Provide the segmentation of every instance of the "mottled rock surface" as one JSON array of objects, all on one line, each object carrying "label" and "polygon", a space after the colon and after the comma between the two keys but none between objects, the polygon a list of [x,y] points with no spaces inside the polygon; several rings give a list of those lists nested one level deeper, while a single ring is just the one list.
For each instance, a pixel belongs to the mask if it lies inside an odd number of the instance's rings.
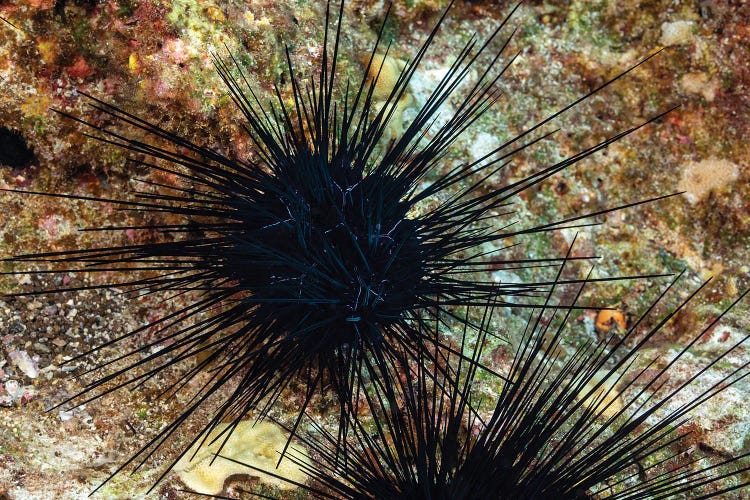
[{"label": "mottled rock surface", "polygon": [[[531,1],[524,2],[513,22],[520,28],[510,49],[521,54],[501,85],[504,97],[457,142],[446,162],[475,157],[572,101],[660,47],[668,47],[654,59],[554,122],[560,130],[533,153],[522,155],[490,182],[507,183],[679,104],[669,115],[526,193],[515,208],[520,225],[548,221],[685,189],[687,194],[610,215],[599,225],[578,229],[576,253],[601,256],[595,275],[687,272],[669,303],[676,303],[707,277],[715,276],[704,293],[659,336],[650,352],[664,363],[713,316],[750,285],[750,90],[750,10],[741,2]],[[57,109],[124,132],[89,107],[82,91],[154,120],[200,144],[242,157],[253,149],[241,130],[238,116],[212,66],[212,56],[233,53],[247,68],[249,80],[260,94],[269,96],[275,82],[288,93],[283,48],[288,43],[303,74],[319,63],[323,10],[322,2],[155,0],[11,0],[0,3],[0,15],[14,25],[0,22],[0,128],[7,131],[13,160],[0,167],[0,187],[108,197],[132,191],[145,170],[127,162],[124,152],[87,138],[85,128],[53,111]],[[114,289],[5,299],[0,304],[0,498],[83,498],[181,408],[181,400],[155,400],[165,382],[158,378],[136,392],[123,391],[76,409],[45,410],[81,389],[83,380],[77,376],[100,357],[60,366],[62,361],[180,307],[178,301],[162,302],[151,296],[127,298]],[[158,239],[160,235],[129,231],[78,233],[77,228],[147,221],[109,205],[5,193],[0,193],[0,254],[5,257],[21,253]],[[510,8],[458,1],[414,81],[412,92],[417,103],[423,103],[431,80],[447,67],[455,50],[475,33],[487,36]],[[746,405],[748,385],[743,383],[701,409],[694,422],[696,439],[709,445],[699,453],[732,455],[750,448],[750,412]],[[408,59],[430,28],[445,0],[396,0],[386,31],[395,58]],[[341,74],[360,75],[360,57],[371,49],[385,4],[354,0],[346,5]],[[145,492],[187,438],[178,438],[133,476],[121,475],[102,489],[102,498],[181,498],[179,479],[171,477],[146,496]],[[665,388],[686,379],[691,368],[715,356],[750,330],[747,300],[704,336],[685,366],[676,367]],[[618,308],[630,322],[666,281],[613,284],[605,295],[585,298]],[[46,276],[0,275],[0,291],[9,292],[117,281],[116,277],[62,273]],[[554,236],[521,238],[511,254],[531,258],[564,253],[575,232],[569,229]],[[731,175],[697,194],[681,184],[689,171],[707,163],[732,166]],[[574,321],[582,336],[594,334],[595,312],[583,311]],[[727,370],[749,359],[745,349],[721,363]],[[275,413],[280,420],[299,403],[291,395]],[[513,340],[515,318],[497,326]],[[321,423],[337,421],[319,401]],[[499,347],[494,356],[499,365],[507,358]],[[3,272],[20,270],[4,262]],[[232,491],[248,488],[239,480]]]}]

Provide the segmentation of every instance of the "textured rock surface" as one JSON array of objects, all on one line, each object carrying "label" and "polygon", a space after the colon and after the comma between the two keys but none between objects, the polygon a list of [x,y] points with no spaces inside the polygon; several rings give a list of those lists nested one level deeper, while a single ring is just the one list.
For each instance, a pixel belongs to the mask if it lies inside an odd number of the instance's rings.
[{"label": "textured rock surface", "polygon": [[[750,287],[750,157],[746,142],[750,127],[750,12],[738,2],[599,2],[525,1],[514,21],[519,27],[512,49],[523,51],[501,86],[505,96],[456,145],[447,162],[478,154],[578,97],[664,44],[669,47],[654,60],[555,122],[562,129],[537,152],[520,157],[495,180],[503,183],[534,171],[544,159],[558,159],[680,103],[680,107],[663,119],[525,194],[517,207],[519,223],[540,222],[679,190],[687,168],[708,161],[734,165],[733,178],[695,199],[683,196],[608,216],[602,225],[579,230],[577,252],[602,256],[595,273],[604,275],[688,271],[674,302],[708,276],[715,276],[706,292],[658,338],[653,353],[666,359],[740,291]],[[0,4],[0,14],[18,28],[0,23],[0,127],[17,132],[33,154],[33,161],[0,167],[0,187],[106,196],[131,191],[143,170],[127,162],[123,152],[86,138],[83,127],[51,111],[67,111],[104,125],[79,92],[84,91],[147,117],[204,145],[242,157],[252,149],[239,127],[238,117],[212,67],[211,54],[225,55],[225,46],[243,62],[257,91],[268,95],[274,83],[289,91],[283,63],[284,42],[290,46],[302,72],[314,68],[320,57],[322,6],[320,2],[233,1],[13,0]],[[160,379],[133,393],[123,391],[73,411],[44,410],[81,389],[83,362],[60,368],[61,361],[179,307],[147,296],[130,300],[113,292],[89,292],[6,300],[0,306],[0,498],[82,498],[180,409],[180,400],[157,401]],[[103,238],[122,243],[160,237],[136,232],[79,233],[76,228],[144,220],[110,206],[0,193],[0,243],[3,257],[29,251],[95,245]],[[507,9],[459,1],[415,80],[412,93],[419,105],[432,79],[448,66],[453,51],[475,33],[488,34]],[[747,385],[730,390],[699,412],[696,434],[717,453],[736,453],[750,446],[750,414],[745,404]],[[395,57],[406,60],[428,31],[444,1],[396,0],[386,32]],[[385,6],[354,0],[347,3],[341,71],[358,76],[361,55],[370,50]],[[666,387],[685,379],[691,366],[711,358],[750,329],[747,302],[727,316],[726,326],[708,332],[687,366],[676,368]],[[102,490],[104,498],[140,497],[168,462],[168,448],[134,476],[119,476]],[[607,296],[590,298],[616,307],[631,319],[659,289],[657,282],[612,286]],[[62,274],[42,278],[0,275],[0,291],[32,290],[50,286],[91,284],[104,277]],[[568,230],[555,237],[523,239],[513,253],[531,258],[565,251],[574,233]],[[180,483],[175,477],[159,485],[150,498],[179,498]],[[595,321],[595,313],[582,312],[575,322],[582,332]],[[292,395],[276,413],[280,419],[298,403]],[[748,359],[744,350],[724,362],[727,369]],[[321,401],[321,422],[336,421]],[[498,327],[512,337],[512,319]],[[187,441],[179,439],[171,445],[175,451]],[[3,272],[16,270],[5,262]]]}]

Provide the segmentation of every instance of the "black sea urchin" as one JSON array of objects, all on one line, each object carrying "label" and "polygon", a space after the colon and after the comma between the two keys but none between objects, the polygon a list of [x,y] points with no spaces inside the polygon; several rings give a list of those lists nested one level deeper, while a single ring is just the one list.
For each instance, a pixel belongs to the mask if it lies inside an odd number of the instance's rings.
[{"label": "black sea urchin", "polygon": [[[301,417],[316,389],[333,391],[340,405],[340,437],[345,436],[350,412],[363,376],[388,387],[393,365],[407,359],[426,359],[442,367],[441,358],[453,352],[421,323],[451,313],[454,307],[480,305],[492,300],[504,306],[530,307],[542,304],[551,288],[577,282],[496,283],[476,275],[483,270],[514,266],[561,265],[562,259],[548,258],[522,260],[491,258],[478,247],[493,243],[496,249],[514,236],[590,223],[583,220],[623,207],[612,208],[522,230],[487,223],[492,211],[511,213],[509,202],[513,197],[635,130],[629,129],[499,189],[484,192],[483,181],[504,167],[510,157],[549,136],[538,131],[549,121],[607,85],[611,80],[473,162],[453,166],[435,182],[425,182],[426,175],[437,168],[457,137],[500,98],[495,85],[515,58],[504,56],[510,36],[501,37],[505,21],[482,43],[473,38],[460,50],[449,70],[400,136],[385,146],[382,140],[411,79],[445,18],[444,13],[412,60],[401,71],[383,103],[373,99],[380,69],[372,65],[381,43],[374,47],[363,78],[353,85],[337,81],[343,2],[333,23],[327,9],[320,71],[305,88],[286,52],[292,99],[288,102],[278,88],[275,103],[263,104],[245,81],[239,63],[217,59],[216,66],[245,119],[242,125],[256,148],[253,158],[230,158],[93,97],[92,107],[113,121],[139,129],[149,137],[147,143],[71,116],[96,130],[100,141],[133,153],[141,166],[178,178],[174,186],[144,179],[155,191],[138,193],[135,200],[41,193],[48,196],[115,204],[123,208],[167,217],[178,222],[87,229],[98,231],[147,228],[172,236],[171,241],[21,255],[10,260],[51,266],[37,273],[139,271],[142,277],[87,288],[119,287],[151,293],[180,294],[202,292],[199,300],[142,328],[92,348],[87,354],[137,336],[148,328],[158,330],[157,338],[106,362],[97,369],[121,364],[68,400],[80,405],[118,388],[143,383],[162,370],[198,359],[180,382],[164,391],[178,390],[203,371],[211,375],[207,383],[200,384],[185,411],[141,450],[145,460],[202,404],[231,382],[232,392],[205,426],[210,428],[228,417],[238,421],[257,407],[263,415],[292,380],[302,379],[307,389],[298,413]],[[441,105],[457,94],[461,102],[443,124],[434,124]]]},{"label": "black sea urchin", "polygon": [[[683,426],[692,410],[749,375],[747,362],[699,386],[695,383],[718,369],[717,364],[749,339],[749,334],[703,366],[690,368],[683,381],[664,388],[668,374],[727,311],[717,316],[662,366],[655,367],[656,358],[635,360],[646,353],[644,348],[698,292],[648,326],[648,318],[676,281],[634,322],[621,339],[612,334],[597,342],[588,342],[566,356],[563,337],[571,312],[545,307],[530,312],[527,328],[509,366],[505,379],[492,393],[489,409],[478,401],[489,396],[476,390],[483,346],[492,324],[493,307],[484,308],[484,317],[474,331],[465,323],[460,348],[470,354],[447,361],[454,372],[450,378],[427,357],[403,358],[393,368],[394,387],[375,383],[365,390],[373,416],[350,416],[351,434],[346,463],[342,465],[330,448],[331,436],[323,432],[302,439],[319,459],[314,465],[299,464],[313,480],[306,488],[317,497],[390,500],[530,499],[639,498],[706,498],[746,488],[750,483],[745,473],[750,470],[750,453],[707,463],[691,455],[695,448]],[[692,394],[686,402],[676,401],[685,391]],[[553,293],[545,306],[553,306]],[[746,291],[728,309],[744,298]]]}]

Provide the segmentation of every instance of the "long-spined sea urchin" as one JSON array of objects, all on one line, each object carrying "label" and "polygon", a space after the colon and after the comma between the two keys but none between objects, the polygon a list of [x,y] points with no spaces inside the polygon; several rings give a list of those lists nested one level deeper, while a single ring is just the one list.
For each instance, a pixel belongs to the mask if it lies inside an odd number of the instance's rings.
[{"label": "long-spined sea urchin", "polygon": [[[693,410],[748,376],[750,361],[715,376],[722,359],[740,348],[750,337],[745,335],[715,359],[685,371],[680,382],[664,388],[670,373],[718,321],[749,292],[741,295],[666,362],[659,365],[653,351],[647,354],[648,346],[705,285],[692,293],[689,298],[649,324],[655,308],[679,280],[675,279],[621,337],[612,333],[596,342],[587,342],[566,355],[564,330],[572,312],[543,307],[530,312],[526,331],[504,373],[505,381],[488,395],[476,387],[486,336],[492,329],[493,306],[487,306],[475,332],[464,323],[459,347],[469,355],[448,361],[453,374],[450,378],[427,357],[401,358],[401,364],[393,366],[394,387],[374,383],[366,389],[372,415],[350,415],[352,432],[347,461],[342,464],[331,451],[332,436],[322,429],[301,438],[319,459],[313,464],[299,463],[313,481],[305,486],[315,497],[390,500],[524,499],[665,498],[706,498],[747,489],[750,452],[707,462],[694,454],[696,446],[685,426]],[[682,392],[692,393],[686,402],[678,401]],[[551,292],[545,307],[559,300]],[[701,380],[711,374],[713,382]]]}]

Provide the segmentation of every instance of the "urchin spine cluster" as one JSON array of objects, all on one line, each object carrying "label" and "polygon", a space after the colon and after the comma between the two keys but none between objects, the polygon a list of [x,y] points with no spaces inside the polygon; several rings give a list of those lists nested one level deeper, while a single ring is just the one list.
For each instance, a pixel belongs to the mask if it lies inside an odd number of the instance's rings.
[{"label": "urchin spine cluster", "polygon": [[[174,241],[22,255],[11,259],[17,262],[44,262],[56,273],[85,267],[86,271],[140,270],[147,276],[117,284],[129,289],[171,293],[202,292],[200,300],[152,324],[161,333],[157,339],[111,361],[126,361],[63,403],[83,404],[113,390],[143,382],[168,367],[199,360],[172,389],[178,390],[202,372],[212,373],[209,382],[199,386],[185,411],[140,450],[144,461],[198,408],[231,383],[234,388],[204,428],[210,430],[227,418],[237,422],[256,409],[264,416],[292,380],[302,380],[307,392],[291,431],[325,458],[322,468],[307,470],[313,479],[346,497],[403,498],[471,498],[497,492],[504,498],[588,496],[602,481],[626,470],[634,459],[660,451],[669,426],[685,414],[677,411],[653,428],[648,441],[632,437],[633,422],[617,427],[614,417],[599,427],[602,411],[574,399],[621,344],[593,346],[567,361],[551,385],[541,376],[552,372],[559,330],[552,333],[552,346],[541,347],[542,313],[564,314],[586,305],[555,303],[551,294],[561,287],[595,283],[590,279],[504,284],[474,277],[497,266],[557,265],[561,271],[571,257],[529,260],[488,259],[477,251],[482,244],[504,242],[517,235],[588,225],[593,217],[654,200],[641,201],[522,230],[498,229],[488,214],[506,207],[515,196],[649,123],[628,129],[514,183],[484,194],[481,183],[504,167],[513,155],[549,137],[540,131],[547,123],[633,69],[626,71],[476,160],[453,167],[441,178],[425,185],[426,175],[439,167],[449,146],[500,98],[495,86],[516,57],[505,55],[510,37],[501,36],[514,9],[484,42],[471,37],[403,133],[384,148],[382,140],[410,81],[451,9],[449,5],[412,60],[405,64],[384,103],[374,103],[375,80],[368,78],[380,56],[382,29],[361,80],[350,85],[337,79],[344,2],[333,20],[327,7],[320,73],[306,85],[296,74],[291,54],[286,51],[293,104],[287,105],[277,87],[276,102],[265,104],[252,92],[237,61],[216,58],[216,66],[244,120],[243,126],[255,147],[256,158],[234,159],[194,143],[151,122],[88,95],[94,109],[151,137],[148,143],[100,127],[75,116],[67,116],[95,129],[102,142],[152,159],[142,165],[179,178],[180,185],[154,185],[159,193],[138,193],[135,201],[42,193],[34,194],[109,203],[181,219],[185,222],[147,226],[176,236]],[[448,316],[486,336],[487,324],[473,325],[460,308],[485,308],[486,319],[495,307],[521,307],[541,311],[532,322],[490,421],[482,423],[471,398],[471,382],[480,365],[481,341],[470,356],[441,338],[437,324]],[[339,404],[339,433],[321,441],[296,431],[317,389],[333,391]],[[684,486],[686,476],[670,476],[638,488],[648,492],[672,492]],[[361,397],[375,418],[380,441],[372,440],[357,414]],[[443,125],[432,126],[440,107],[457,94],[462,102]],[[611,428],[617,437],[602,444],[586,440]],[[492,479],[485,490],[472,490],[480,470]],[[444,194],[447,200],[428,210],[421,210],[426,201]],[[137,329],[91,351],[119,343],[140,333]],[[624,458],[612,458],[606,448],[619,445]],[[461,435],[476,427],[482,429],[477,439]],[[570,423],[581,432],[558,435]],[[475,69],[479,76],[460,91]],[[481,57],[489,55],[490,62],[479,68]],[[416,385],[402,383],[413,374]]]},{"label": "urchin spine cluster", "polygon": [[[671,498],[683,493],[702,498],[734,492],[750,485],[743,477],[750,469],[750,452],[706,466],[684,456],[689,451],[688,434],[679,429],[690,411],[748,376],[747,363],[700,390],[695,398],[677,407],[673,400],[682,390],[696,390],[693,383],[714,369],[717,362],[750,339],[750,334],[733,345],[720,358],[693,369],[690,378],[670,390],[659,392],[670,370],[743,297],[745,293],[693,337],[668,364],[657,369],[652,361],[635,370],[631,368],[644,345],[661,331],[663,324],[689,303],[689,299],[657,320],[655,326],[646,326],[653,309],[675,285],[675,279],[619,340],[613,333],[598,342],[583,345],[567,358],[562,357],[563,334],[572,312],[542,307],[530,313],[527,327],[498,396],[488,410],[475,403],[482,396],[472,387],[478,377],[484,341],[492,330],[493,304],[488,304],[475,332],[464,328],[460,346],[471,354],[450,363],[454,370],[451,377],[422,357],[393,367],[395,387],[375,384],[368,388],[368,400],[374,418],[351,415],[352,451],[342,466],[324,444],[326,440],[312,434],[302,441],[322,459],[322,465],[313,468],[300,464],[314,479],[310,492],[333,491],[337,498],[420,499],[451,499],[496,498],[500,499]],[[575,305],[585,284],[569,305]],[[636,340],[635,348],[623,347]]]}]

